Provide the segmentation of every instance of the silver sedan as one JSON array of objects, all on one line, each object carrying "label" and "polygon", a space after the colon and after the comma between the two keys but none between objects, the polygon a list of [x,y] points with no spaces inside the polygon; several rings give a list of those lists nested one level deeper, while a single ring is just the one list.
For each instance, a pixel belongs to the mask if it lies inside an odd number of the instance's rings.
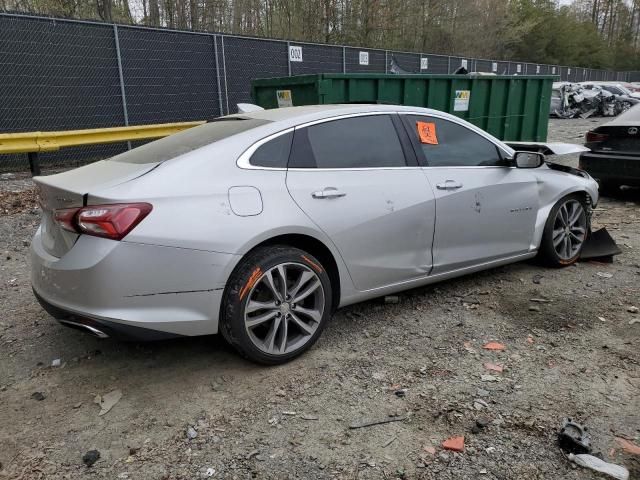
[{"label": "silver sedan", "polygon": [[246,357],[265,364],[282,363],[302,353],[317,340],[335,308],[536,256],[551,266],[569,265],[577,260],[587,236],[591,209],[598,200],[597,183],[582,171],[549,167],[538,153],[519,152],[458,117],[425,108],[374,105],[344,105],[289,108],[230,115],[96,163],[64,173],[36,178],[44,217],[31,245],[33,289],[42,306],[63,324],[104,337],[147,339],[220,333]]}]

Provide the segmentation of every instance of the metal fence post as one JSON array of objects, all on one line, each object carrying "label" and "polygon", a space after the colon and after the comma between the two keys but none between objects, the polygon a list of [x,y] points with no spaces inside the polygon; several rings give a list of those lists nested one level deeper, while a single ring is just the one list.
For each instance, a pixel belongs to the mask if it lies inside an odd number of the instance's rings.
[{"label": "metal fence post", "polygon": [[346,73],[346,48],[344,45],[342,48],[342,72],[345,73]]},{"label": "metal fence post", "polygon": [[226,61],[224,41],[224,35],[221,35],[221,42],[223,66],[224,81],[225,93],[226,109],[228,115],[229,113],[229,103],[227,83],[226,65]]},{"label": "metal fence post", "polygon": [[448,56],[448,63],[447,70],[447,74],[450,74],[451,72],[451,56]]},{"label": "metal fence post", "polygon": [[31,173],[32,173],[32,177],[35,176],[39,176],[41,173],[38,154],[37,152],[30,152],[26,155],[28,155],[28,159]]},{"label": "metal fence post", "polygon": [[290,43],[291,42],[287,41],[287,60],[288,76],[291,76],[292,74],[291,62],[290,57]]},{"label": "metal fence post", "polygon": [[[127,106],[126,95],[123,73],[121,54],[119,40],[118,27],[116,23],[113,26],[118,68],[119,74],[120,85],[122,106],[123,110],[124,118],[124,122],[125,126],[129,126],[128,110]],[[129,140],[127,143],[128,150],[131,150],[131,143]]]},{"label": "metal fence post", "polygon": [[216,67],[216,75],[218,94],[218,99],[220,115],[221,117],[223,114],[223,107],[222,92],[220,78],[220,71],[218,57],[217,40],[217,36],[213,34],[214,52],[214,56]]},{"label": "metal fence post", "polygon": [[388,73],[388,52],[389,51],[385,50],[385,74]]}]

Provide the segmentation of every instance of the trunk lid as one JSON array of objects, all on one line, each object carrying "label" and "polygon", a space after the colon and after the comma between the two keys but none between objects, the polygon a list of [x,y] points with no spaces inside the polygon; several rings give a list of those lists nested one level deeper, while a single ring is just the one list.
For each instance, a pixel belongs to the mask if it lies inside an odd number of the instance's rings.
[{"label": "trunk lid", "polygon": [[71,249],[79,235],[63,229],[54,219],[54,210],[64,208],[81,207],[85,205],[86,195],[100,189],[107,188],[130,181],[147,173],[157,166],[160,162],[139,164],[114,161],[101,161],[63,173],[47,176],[34,177],[38,190],[40,205],[42,209],[41,236],[43,248],[49,254],[59,258]]},{"label": "trunk lid", "polygon": [[591,142],[585,144],[595,152],[615,152],[616,154],[637,156],[640,152],[640,123],[624,125],[617,125],[612,123],[601,126],[592,131],[597,134],[608,135],[603,141]]}]

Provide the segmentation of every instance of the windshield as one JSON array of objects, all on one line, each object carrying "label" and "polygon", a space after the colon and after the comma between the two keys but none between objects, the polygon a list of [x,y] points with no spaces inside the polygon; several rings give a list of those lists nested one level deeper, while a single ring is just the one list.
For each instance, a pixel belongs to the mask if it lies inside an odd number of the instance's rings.
[{"label": "windshield", "polygon": [[154,163],[162,162],[182,155],[215,142],[271,122],[250,118],[233,117],[217,119],[205,124],[182,131],[178,133],[146,144],[113,157],[107,161],[112,161],[137,164]]}]

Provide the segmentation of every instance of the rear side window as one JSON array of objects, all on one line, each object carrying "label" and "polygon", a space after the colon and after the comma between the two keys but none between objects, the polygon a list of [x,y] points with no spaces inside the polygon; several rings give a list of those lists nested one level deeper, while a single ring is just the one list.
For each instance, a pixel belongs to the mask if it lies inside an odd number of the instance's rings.
[{"label": "rear side window", "polygon": [[[463,126],[453,122],[435,117],[417,116],[408,116],[405,120],[405,124],[410,130],[413,137],[420,146],[428,166],[446,167],[451,166],[503,166],[507,164],[502,158],[496,145],[477,133]],[[429,133],[420,135],[419,128],[426,125]]]},{"label": "rear side window", "polygon": [[296,131],[292,155],[289,167],[294,168],[369,168],[402,167],[407,165],[402,147],[390,115],[373,115],[371,116],[361,116],[325,122],[302,129]]},{"label": "rear side window", "polygon": [[146,144],[113,157],[108,161],[113,161],[136,164],[154,163],[169,160],[233,135],[238,134],[268,123],[270,121],[257,119],[233,117],[220,119],[195,127],[184,130],[178,133]]},{"label": "rear side window", "polygon": [[259,146],[249,160],[251,165],[271,168],[286,168],[293,138],[293,131],[279,136]]}]

